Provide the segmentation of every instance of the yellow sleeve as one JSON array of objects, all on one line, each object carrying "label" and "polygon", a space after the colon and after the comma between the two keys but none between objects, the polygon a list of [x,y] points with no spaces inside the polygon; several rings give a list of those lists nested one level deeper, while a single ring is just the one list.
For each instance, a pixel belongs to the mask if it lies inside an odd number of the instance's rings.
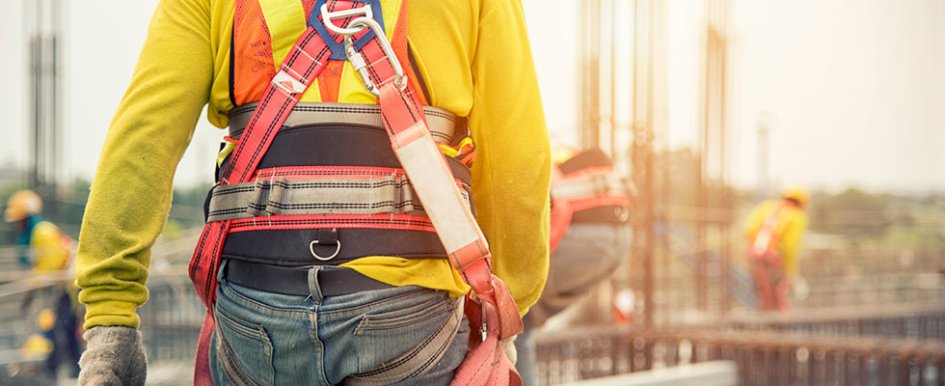
[{"label": "yellow sleeve", "polygon": [[69,257],[69,245],[65,243],[60,229],[55,225],[49,222],[42,221],[33,229],[31,237],[31,248],[34,255],[34,270],[44,272],[56,271],[64,268]]},{"label": "yellow sleeve", "polygon": [[799,273],[798,255],[801,245],[803,236],[807,227],[807,217],[802,211],[795,209],[792,213],[784,229],[781,241],[781,248],[784,259],[785,271],[789,278],[793,279],[797,277]]},{"label": "yellow sleeve", "polygon": [[210,0],[161,0],[152,16],[147,37],[130,84],[110,125],[93,183],[82,226],[77,261],[77,283],[82,289],[79,300],[87,306],[85,328],[104,325],[138,327],[140,320],[135,310],[148,299],[146,283],[150,261],[150,247],[165,225],[171,201],[173,174],[182,155],[189,143],[202,107],[207,103],[214,63],[210,40]]},{"label": "yellow sleeve", "polygon": [[477,158],[472,168],[473,185],[477,219],[489,241],[494,260],[493,272],[506,282],[522,314],[537,301],[546,280],[548,268],[548,249],[550,162],[549,142],[521,4],[518,0],[487,0],[480,15],[478,42],[473,61],[474,102],[469,115],[470,130],[477,147]]}]

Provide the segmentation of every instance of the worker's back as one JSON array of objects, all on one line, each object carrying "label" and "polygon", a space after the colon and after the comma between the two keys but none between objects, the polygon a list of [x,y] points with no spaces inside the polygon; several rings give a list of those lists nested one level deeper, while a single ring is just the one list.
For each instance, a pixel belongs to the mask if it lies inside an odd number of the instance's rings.
[{"label": "worker's back", "polygon": [[745,227],[745,233],[749,248],[755,255],[767,252],[778,254],[783,260],[785,270],[791,276],[795,276],[798,270],[797,261],[797,252],[800,246],[802,236],[807,226],[807,217],[803,209],[797,206],[788,204],[782,198],[763,202],[754,208]]},{"label": "worker's back", "polygon": [[49,272],[61,270],[67,267],[71,254],[71,249],[72,241],[67,235],[63,233],[59,227],[48,221],[41,221],[36,224],[31,233],[30,248],[33,258],[33,265],[32,269],[37,272]]}]

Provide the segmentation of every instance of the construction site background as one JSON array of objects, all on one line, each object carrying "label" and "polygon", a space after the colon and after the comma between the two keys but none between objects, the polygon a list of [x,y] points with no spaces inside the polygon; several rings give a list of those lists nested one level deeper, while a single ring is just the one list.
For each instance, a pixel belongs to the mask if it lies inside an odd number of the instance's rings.
[{"label": "construction site background", "polygon": [[[893,1],[780,2],[745,0],[590,0],[578,2],[524,0],[553,139],[575,147],[601,147],[638,189],[632,214],[633,249],[615,276],[596,287],[585,300],[553,319],[537,335],[539,373],[543,384],[595,384],[814,385],[945,385],[945,155],[945,14],[945,3],[929,0],[904,3]],[[23,187],[37,190],[47,202],[45,216],[77,239],[97,152],[72,147],[88,138],[100,138],[128,77],[112,80],[104,63],[87,78],[74,73],[83,61],[73,52],[92,45],[84,13],[111,6],[126,11],[145,6],[104,2],[81,7],[68,0],[11,1],[11,13],[26,20],[0,31],[5,44],[20,35],[14,62],[23,64],[23,74],[11,76],[15,100],[0,99],[0,115],[12,116],[0,160],[0,199]],[[182,166],[168,223],[153,251],[149,301],[140,311],[153,384],[187,384],[195,343],[204,312],[187,277],[186,266],[204,219],[202,213],[220,133],[201,124]],[[790,315],[758,312],[746,254],[743,225],[753,205],[773,196],[783,182],[806,182],[812,189],[808,231],[800,255],[800,275],[806,284],[793,295]],[[42,358],[23,350],[44,304],[64,275],[31,276],[18,265],[10,228],[0,227],[0,384],[37,384]],[[632,290],[632,315],[616,318],[614,305],[619,293]],[[110,88],[92,106],[74,93],[91,85]],[[116,56],[130,75],[137,45]],[[115,23],[143,23],[150,14],[141,14]],[[795,86],[782,79],[803,79],[805,87]],[[21,309],[26,294],[35,297],[29,307]],[[759,42],[759,36],[783,38]],[[856,66],[830,64],[860,61]]]}]

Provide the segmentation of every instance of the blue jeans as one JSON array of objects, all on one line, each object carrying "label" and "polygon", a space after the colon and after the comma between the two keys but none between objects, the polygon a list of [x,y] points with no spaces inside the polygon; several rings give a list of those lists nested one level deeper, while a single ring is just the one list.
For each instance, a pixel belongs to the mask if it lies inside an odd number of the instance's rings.
[{"label": "blue jeans", "polygon": [[[629,257],[631,234],[629,225],[587,224],[573,224],[568,229],[564,237],[550,257],[550,272],[542,297],[577,299],[603,280],[611,276],[622,262]],[[537,362],[533,330],[539,327],[532,314],[524,317],[524,332],[518,336],[515,342],[518,358],[516,367],[522,377],[524,386],[539,386]],[[541,307],[548,317],[565,309],[560,304],[548,305],[539,300],[535,307]]]},{"label": "blue jeans", "polygon": [[[211,341],[210,365],[215,385],[330,385],[362,381],[367,377],[380,374],[397,377],[381,383],[404,385],[448,385],[452,379],[454,371],[464,359],[468,348],[469,326],[464,317],[454,311],[462,305],[461,299],[450,299],[446,293],[412,286],[366,291],[337,296],[322,297],[314,271],[324,269],[345,269],[336,267],[312,267],[309,276],[310,295],[306,297],[258,291],[221,280],[218,287],[215,314],[216,330]],[[434,347],[430,339],[443,328],[451,318],[459,324],[457,334]],[[399,366],[409,360],[411,365]],[[415,358],[422,358],[420,365]]]}]

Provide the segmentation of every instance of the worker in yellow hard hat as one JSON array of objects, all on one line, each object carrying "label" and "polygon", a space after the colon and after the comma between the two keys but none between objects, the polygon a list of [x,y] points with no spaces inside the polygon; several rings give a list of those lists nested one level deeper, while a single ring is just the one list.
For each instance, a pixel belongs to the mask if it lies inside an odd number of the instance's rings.
[{"label": "worker in yellow hard hat", "polygon": [[[42,274],[46,275],[66,270],[70,263],[72,255],[72,239],[53,223],[44,220],[42,216],[43,202],[38,194],[29,190],[20,190],[9,196],[4,213],[4,219],[14,230],[20,265],[25,269],[30,269],[33,274]],[[77,334],[78,321],[73,293],[74,289],[70,280],[65,280],[59,286],[60,290],[52,309],[45,309],[40,318],[42,330],[53,344],[46,361],[46,370],[49,375],[55,377],[61,364],[67,366],[74,375],[78,374],[78,361],[81,354],[81,349]],[[27,308],[32,299],[32,292],[24,300],[23,307]]]},{"label": "worker in yellow hard hat", "polygon": [[786,313],[790,308],[787,297],[792,285],[799,278],[798,253],[808,220],[805,211],[809,203],[809,194],[802,187],[792,187],[785,190],[779,199],[768,200],[755,207],[750,216],[745,228],[749,257],[755,282],[759,308],[766,310],[780,310]]},{"label": "worker in yellow hard hat", "polygon": [[17,243],[20,263],[25,268],[29,268],[39,272],[47,272],[60,270],[65,267],[70,256],[70,243],[65,242],[63,233],[57,226],[48,221],[44,221],[41,215],[43,208],[43,202],[39,195],[29,190],[19,190],[9,197],[4,214],[4,220],[13,227],[17,235]]}]

